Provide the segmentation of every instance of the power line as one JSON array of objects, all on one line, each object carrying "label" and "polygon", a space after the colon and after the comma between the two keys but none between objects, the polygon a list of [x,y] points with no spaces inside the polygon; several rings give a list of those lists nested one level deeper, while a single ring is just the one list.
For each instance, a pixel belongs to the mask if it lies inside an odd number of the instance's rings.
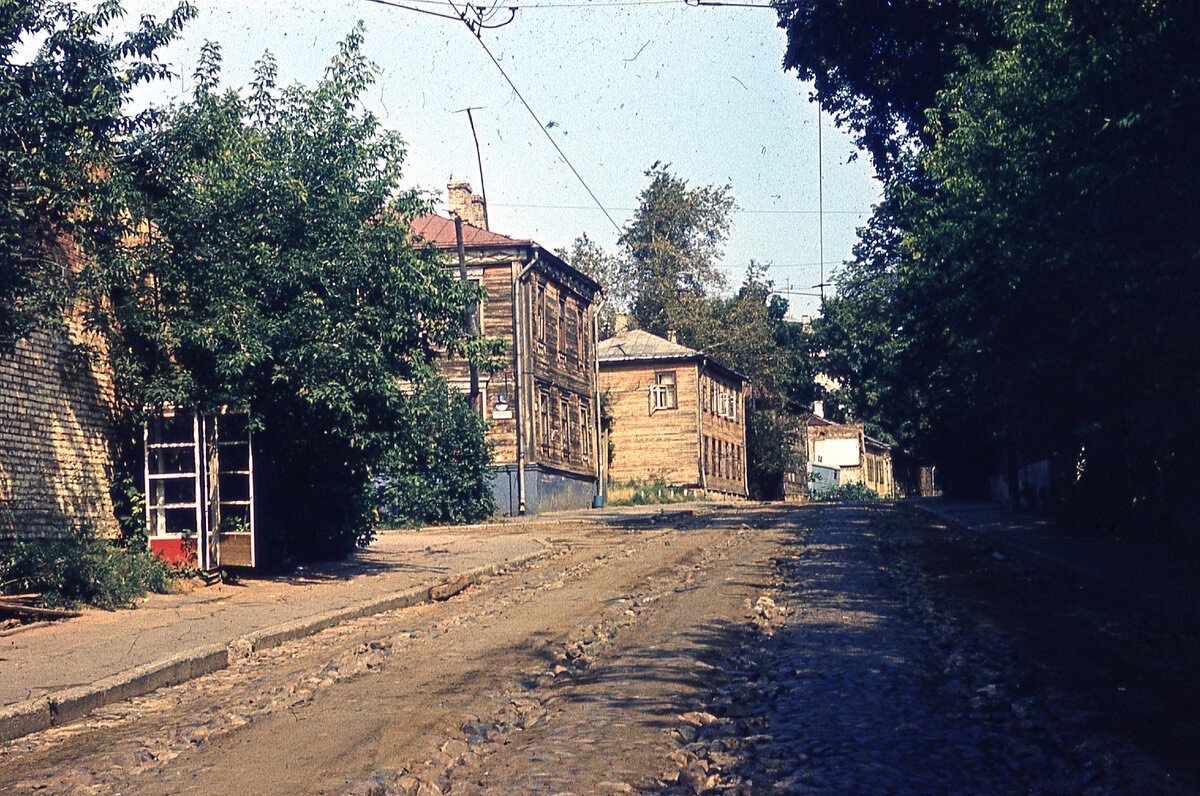
[{"label": "power line", "polygon": [[539,128],[546,137],[598,207],[604,214],[618,233],[622,232],[621,228],[616,222],[566,155],[516,86],[481,37],[477,36],[477,40],[527,111],[537,124]]},{"label": "power line", "polygon": [[[746,209],[736,208],[731,211],[735,214],[755,214],[808,215],[830,214],[863,216],[869,215],[871,211],[841,210],[775,209]],[[540,209],[585,210],[592,210],[597,209],[589,205],[534,204],[526,203],[495,203],[497,207]],[[639,208],[612,206],[613,210],[633,212]]]}]

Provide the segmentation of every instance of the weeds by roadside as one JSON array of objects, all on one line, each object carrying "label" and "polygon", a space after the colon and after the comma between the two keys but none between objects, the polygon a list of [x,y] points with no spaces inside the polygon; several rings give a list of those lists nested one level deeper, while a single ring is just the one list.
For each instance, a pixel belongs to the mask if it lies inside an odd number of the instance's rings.
[{"label": "weeds by roadside", "polygon": [[72,607],[85,604],[109,610],[130,606],[134,600],[150,592],[164,593],[169,590],[173,572],[168,566],[147,551],[139,551],[121,547],[106,540],[87,537],[17,540],[0,547],[0,594],[39,593],[43,604],[53,607]]},{"label": "weeds by roadside", "polygon": [[679,503],[706,499],[698,490],[668,485],[662,477],[649,482],[634,480],[622,482],[610,482],[608,488],[608,506],[627,506],[650,505]]}]

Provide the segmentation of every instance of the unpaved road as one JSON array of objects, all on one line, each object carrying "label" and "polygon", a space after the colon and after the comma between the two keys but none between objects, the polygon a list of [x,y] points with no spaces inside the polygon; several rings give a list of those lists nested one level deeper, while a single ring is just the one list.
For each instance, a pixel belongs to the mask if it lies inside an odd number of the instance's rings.
[{"label": "unpaved road", "polygon": [[454,793],[791,792],[1162,792],[1180,789],[1171,777],[1122,738],[1098,734],[1068,710],[1072,696],[1020,681],[1010,644],[930,583],[912,546],[926,530],[892,510],[858,507],[816,508],[706,506],[614,516],[606,522],[565,523],[550,532],[554,555],[484,582],[447,601],[358,620],[264,653],[209,676],[99,711],[86,721],[19,739],[0,751],[0,793]]}]

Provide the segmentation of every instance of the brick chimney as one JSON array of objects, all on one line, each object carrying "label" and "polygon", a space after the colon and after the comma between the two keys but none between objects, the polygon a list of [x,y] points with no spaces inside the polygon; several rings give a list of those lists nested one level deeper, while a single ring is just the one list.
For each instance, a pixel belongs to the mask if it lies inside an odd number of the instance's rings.
[{"label": "brick chimney", "polygon": [[624,333],[630,330],[630,316],[626,313],[616,313],[614,316],[614,320],[613,324],[614,328],[614,335]]},{"label": "brick chimney", "polygon": [[480,229],[487,229],[486,209],[482,197],[472,193],[470,183],[465,181],[453,181],[447,185],[447,201],[449,213],[453,216],[457,215],[466,223]]},{"label": "brick chimney", "polygon": [[668,330],[666,334],[666,339],[671,343],[677,343],[677,332],[674,330]]}]

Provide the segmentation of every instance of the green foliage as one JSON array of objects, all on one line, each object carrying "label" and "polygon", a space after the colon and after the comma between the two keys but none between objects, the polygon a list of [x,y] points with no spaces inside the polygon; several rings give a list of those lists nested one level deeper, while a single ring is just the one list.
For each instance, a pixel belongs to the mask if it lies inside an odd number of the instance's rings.
[{"label": "green foliage", "polygon": [[638,327],[661,336],[695,323],[697,313],[703,314],[708,295],[724,285],[723,277],[715,267],[730,228],[730,214],[735,205],[728,186],[689,188],[688,183],[671,172],[669,164],[655,163],[646,173],[651,183],[639,194],[639,207],[619,238],[623,253],[618,271],[620,276],[614,288],[628,290],[628,306]]},{"label": "green foliage", "polygon": [[433,523],[467,523],[485,519],[494,512],[494,500],[488,479],[491,457],[490,445],[486,439],[486,424],[476,411],[472,410],[464,396],[452,389],[441,378],[430,378],[422,382],[419,389],[404,401],[405,424],[380,467],[376,481],[377,501],[382,522],[389,525],[419,525]]},{"label": "green foliage", "polygon": [[654,479],[648,483],[640,480],[633,480],[622,482],[609,482],[609,506],[631,506],[669,504],[687,502],[703,499],[682,488],[668,485],[662,477]]},{"label": "green foliage", "polygon": [[877,493],[861,482],[841,484],[835,487],[817,492],[813,496],[813,500],[817,502],[852,502],[877,501],[881,499]]},{"label": "green foliage", "polygon": [[949,76],[958,70],[962,55],[988,53],[997,46],[1004,31],[997,24],[1002,4],[981,0],[813,0],[806,2],[785,2],[778,4],[779,26],[785,29],[788,43],[783,65],[806,81],[813,81],[815,95],[823,109],[854,134],[859,145],[869,153],[880,176],[888,176],[899,166],[908,145],[929,141],[925,131],[926,112]]},{"label": "green foliage", "polygon": [[164,594],[170,587],[171,571],[160,560],[146,551],[119,547],[105,540],[84,537],[57,539],[18,540],[0,546],[0,586],[5,594],[42,593],[45,604],[57,606],[74,606],[82,603],[109,610],[130,606],[134,600],[151,591]]},{"label": "green foliage", "polygon": [[88,253],[112,237],[121,207],[110,180],[118,140],[144,119],[127,116],[122,109],[137,84],[169,74],[156,57],[196,11],[184,2],[163,23],[145,16],[134,30],[116,37],[106,31],[123,16],[117,0],[102,0],[88,12],[54,0],[5,0],[0,3],[0,347],[10,345],[34,329],[57,322],[80,293],[78,275],[64,265],[64,250],[76,244]]},{"label": "green foliage", "polygon": [[924,143],[895,171],[852,265],[839,279],[840,298],[830,304],[822,330],[832,371],[850,385],[849,397],[859,412],[882,411],[892,432],[941,463],[946,479],[1014,469],[1019,460],[1055,455],[1064,463],[1062,491],[1074,517],[1086,510],[1105,523],[1181,517],[1197,500],[1185,463],[1199,439],[1200,331],[1192,297],[1200,293],[1200,232],[1193,223],[1200,164],[1193,151],[1200,125],[1200,64],[1195,57],[1200,6],[1179,0],[1150,3],[988,3],[962,0],[942,6],[992,15],[987,47],[956,48],[954,67],[924,75]]},{"label": "green foliage", "polygon": [[171,403],[208,410],[223,406],[250,406],[256,430],[256,500],[264,547],[276,560],[335,556],[371,538],[375,501],[372,477],[400,436],[419,447],[427,442],[411,436],[414,417],[403,387],[427,371],[438,349],[486,360],[496,347],[488,340],[466,340],[462,324],[465,307],[480,297],[479,289],[454,278],[433,248],[416,248],[409,237],[409,221],[428,206],[417,193],[399,188],[405,149],[398,134],[385,130],[361,102],[375,75],[363,53],[361,29],[348,36],[316,86],[276,87],[274,61],[264,57],[247,92],[220,89],[220,50],[211,43],[203,51],[191,100],[169,109],[123,144],[123,184],[136,225],[105,262],[102,284],[111,299],[104,323],[113,340],[118,379],[132,426],[142,407]]}]

